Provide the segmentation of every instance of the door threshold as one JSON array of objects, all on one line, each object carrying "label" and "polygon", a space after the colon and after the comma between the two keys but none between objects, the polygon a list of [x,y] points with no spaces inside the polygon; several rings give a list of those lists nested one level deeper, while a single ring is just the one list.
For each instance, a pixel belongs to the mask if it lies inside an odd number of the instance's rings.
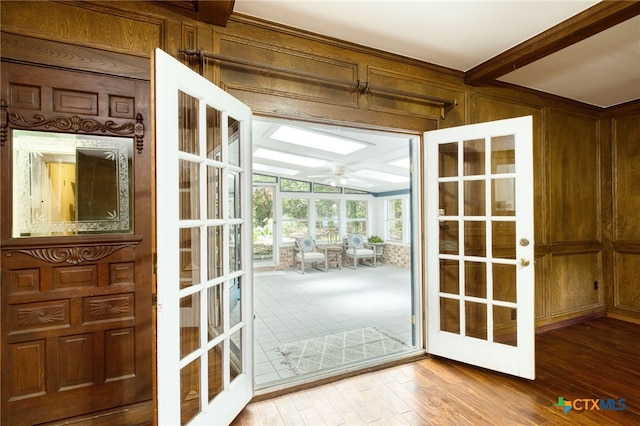
[{"label": "door threshold", "polygon": [[307,389],[338,381],[343,379],[408,363],[423,359],[428,356],[424,349],[414,349],[403,353],[381,358],[378,358],[356,364],[316,372],[291,378],[287,378],[272,382],[273,384],[255,390],[251,402],[256,402]]}]

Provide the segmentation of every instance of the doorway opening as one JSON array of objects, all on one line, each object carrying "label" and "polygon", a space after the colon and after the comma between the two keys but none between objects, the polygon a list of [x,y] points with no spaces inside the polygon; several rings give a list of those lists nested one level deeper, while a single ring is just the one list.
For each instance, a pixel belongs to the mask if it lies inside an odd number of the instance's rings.
[{"label": "doorway opening", "polygon": [[[255,321],[255,386],[258,393],[310,381],[371,365],[378,365],[423,351],[417,319],[420,307],[420,239],[418,208],[419,180],[411,170],[416,167],[419,138],[413,135],[303,122],[253,117],[253,238]],[[318,262],[301,261],[301,241],[311,241]]]}]

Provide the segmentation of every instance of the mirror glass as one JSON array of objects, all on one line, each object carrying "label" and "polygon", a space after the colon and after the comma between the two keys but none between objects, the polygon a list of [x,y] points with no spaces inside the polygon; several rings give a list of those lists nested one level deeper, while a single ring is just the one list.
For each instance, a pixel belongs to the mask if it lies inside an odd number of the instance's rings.
[{"label": "mirror glass", "polygon": [[57,236],[100,233],[129,233],[133,232],[132,215],[132,160],[133,138],[16,130],[12,130],[13,158],[13,237]]}]

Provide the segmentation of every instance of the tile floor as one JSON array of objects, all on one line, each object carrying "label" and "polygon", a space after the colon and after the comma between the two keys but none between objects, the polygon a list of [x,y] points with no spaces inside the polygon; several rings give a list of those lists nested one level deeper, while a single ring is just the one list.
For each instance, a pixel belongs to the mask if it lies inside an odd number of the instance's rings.
[{"label": "tile floor", "polygon": [[355,270],[344,268],[322,272],[311,268],[303,275],[293,271],[258,272],[254,274],[255,328],[255,379],[257,388],[265,387],[293,376],[287,365],[282,363],[282,357],[275,349],[283,344],[361,328],[377,326],[393,333],[411,345],[411,276],[409,270],[389,265],[382,265],[375,268],[360,266]]}]

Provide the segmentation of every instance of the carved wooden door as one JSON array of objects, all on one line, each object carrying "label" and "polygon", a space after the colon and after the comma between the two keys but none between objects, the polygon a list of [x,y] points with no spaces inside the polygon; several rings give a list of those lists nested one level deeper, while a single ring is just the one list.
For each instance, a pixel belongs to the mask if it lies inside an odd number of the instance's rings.
[{"label": "carved wooden door", "polygon": [[42,423],[135,404],[147,404],[151,413],[152,385],[151,220],[150,143],[144,132],[149,108],[149,82],[2,62],[1,167],[1,236],[1,375],[2,425]]}]

